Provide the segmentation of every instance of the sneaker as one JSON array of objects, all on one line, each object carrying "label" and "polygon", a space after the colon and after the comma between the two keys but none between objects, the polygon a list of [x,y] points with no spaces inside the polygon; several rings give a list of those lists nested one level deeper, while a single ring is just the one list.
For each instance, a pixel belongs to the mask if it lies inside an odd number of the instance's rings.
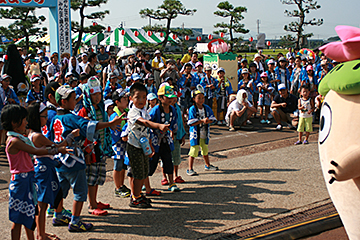
[{"label": "sneaker", "polygon": [[130,202],[129,206],[131,207],[138,208],[150,208],[152,207],[150,203],[147,201],[146,201],[147,199],[142,196],[137,199],[133,199],[133,198],[132,196]]},{"label": "sneaker", "polygon": [[221,126],[219,125],[222,125],[222,123],[223,122],[219,121],[218,120],[217,125]]},{"label": "sneaker", "polygon": [[64,208],[63,208],[62,212],[63,216],[65,216],[69,218],[73,217],[72,216],[72,212],[71,211]]},{"label": "sneaker", "polygon": [[224,119],[222,122],[222,125],[226,125],[226,121]]},{"label": "sneaker", "polygon": [[64,216],[60,219],[58,219],[54,217],[52,223],[53,226],[68,226],[71,220],[71,218]]},{"label": "sneaker", "polygon": [[146,189],[145,185],[143,185],[141,191],[146,191]]},{"label": "sneaker", "polygon": [[273,117],[271,113],[268,114],[268,119],[273,119]]},{"label": "sneaker", "polygon": [[115,189],[115,196],[123,198],[126,198],[130,196],[130,192],[129,192],[123,189],[125,188],[122,187],[118,189]]},{"label": "sneaker", "polygon": [[268,123],[267,122],[267,121],[263,119],[259,122],[262,124]]},{"label": "sneaker", "polygon": [[161,196],[161,192],[154,189],[150,189],[152,190],[150,192],[146,192],[146,196]]},{"label": "sneaker", "polygon": [[55,210],[54,208],[48,207],[46,213],[46,217],[53,217]]},{"label": "sneaker", "polygon": [[294,143],[294,145],[298,145],[302,144],[302,143],[299,139],[298,141]]},{"label": "sneaker", "polygon": [[165,178],[161,181],[161,185],[169,185],[169,183],[167,179]]},{"label": "sneaker", "polygon": [[248,120],[245,122],[249,125],[253,124],[252,123],[250,120]]},{"label": "sneaker", "polygon": [[71,222],[68,226],[68,231],[71,232],[85,232],[90,230],[93,226],[91,223],[84,223],[80,221],[76,224],[71,224]]},{"label": "sneaker", "polygon": [[186,171],[187,175],[192,176],[198,174],[192,169],[189,170],[189,169]]},{"label": "sneaker", "polygon": [[181,176],[179,176],[175,178],[174,182],[177,183],[185,183],[185,179],[184,181]]},{"label": "sneaker", "polygon": [[233,132],[231,131],[236,131],[234,127],[232,126],[229,127],[229,131]]},{"label": "sneaker", "polygon": [[206,166],[205,164],[205,171],[217,171],[218,169],[218,167],[212,165]]},{"label": "sneaker", "polygon": [[282,125],[280,124],[278,124],[276,128],[277,131],[278,129],[278,131],[282,130]]},{"label": "sneaker", "polygon": [[271,124],[271,121],[270,120],[266,120],[266,124],[269,124],[267,125]]},{"label": "sneaker", "polygon": [[174,182],[171,186],[169,186],[168,190],[172,192],[179,192],[180,190],[176,185]]},{"label": "sneaker", "polygon": [[141,195],[142,199],[147,203],[149,204],[152,203],[152,200],[148,198],[146,198],[146,195],[142,194]]},{"label": "sneaker", "polygon": [[131,190],[125,185],[124,185],[121,187],[123,190],[124,191],[131,193]]},{"label": "sneaker", "polygon": [[309,144],[308,140],[304,140],[303,144]]}]

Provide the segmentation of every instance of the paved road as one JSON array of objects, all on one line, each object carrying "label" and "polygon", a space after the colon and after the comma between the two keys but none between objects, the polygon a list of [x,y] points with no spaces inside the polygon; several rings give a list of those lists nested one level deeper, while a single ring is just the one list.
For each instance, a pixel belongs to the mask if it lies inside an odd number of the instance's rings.
[{"label": "paved road", "polygon": [[[276,125],[274,123],[269,125],[263,125],[259,123],[259,119],[251,119],[254,123],[254,129],[250,131],[245,131],[239,130],[235,132],[229,132],[227,127],[223,126],[217,126],[215,125],[211,127],[211,138],[209,147],[211,154],[216,155],[217,152],[232,149],[241,148],[268,143],[273,143],[269,150],[278,147],[283,147],[283,145],[278,145],[278,141],[295,137],[297,132],[286,127],[280,132],[274,130]],[[7,159],[4,152],[0,152],[0,190],[8,187],[10,176]],[[186,143],[182,148],[181,152],[182,154],[182,158],[186,159],[190,147],[188,139]],[[111,171],[113,168],[113,161],[109,158],[107,161],[107,171]],[[314,131],[317,131],[317,125],[314,126]],[[264,151],[260,149],[256,149],[256,151]],[[314,137],[312,141],[315,141]]]},{"label": "paved road", "polygon": [[[182,163],[181,173],[187,182],[181,185],[182,193],[169,193],[160,183],[162,177],[160,173],[156,173],[151,179],[152,186],[163,191],[163,196],[153,198],[153,208],[146,210],[133,209],[128,207],[129,200],[116,198],[113,194],[114,184],[110,181],[99,189],[99,200],[103,202],[109,202],[113,207],[108,216],[98,217],[89,215],[84,207],[82,214],[83,220],[94,223],[95,227],[92,232],[79,234],[71,234],[63,227],[54,228],[50,224],[50,220],[47,221],[47,228],[49,232],[55,233],[63,239],[147,239],[158,238],[179,239],[212,238],[233,231],[238,231],[254,224],[259,224],[303,210],[324,202],[328,202],[328,194],[321,173],[316,143],[312,141],[311,145],[293,146],[238,157],[242,151],[238,149],[221,152],[216,156],[211,158],[221,170],[216,172],[204,172],[203,163],[199,160],[195,168],[199,175],[192,177],[184,176],[186,162]],[[7,220],[7,211],[0,216],[0,223],[4,230],[3,239],[9,239],[8,234],[11,223]],[[7,209],[6,195],[7,190],[0,191],[1,209]],[[71,196],[64,202],[67,208],[71,207]],[[218,156],[233,156],[235,157],[222,158]]]}]

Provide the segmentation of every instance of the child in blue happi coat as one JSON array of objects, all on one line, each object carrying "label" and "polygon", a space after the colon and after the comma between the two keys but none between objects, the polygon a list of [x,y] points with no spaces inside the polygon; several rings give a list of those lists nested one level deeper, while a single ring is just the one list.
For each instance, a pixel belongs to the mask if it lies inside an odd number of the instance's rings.
[{"label": "child in blue happi coat", "polygon": [[[122,197],[122,198],[129,197],[131,192],[129,188],[124,185],[125,175],[125,171],[127,170],[127,166],[124,162],[125,158],[126,145],[126,141],[123,141],[122,133],[125,125],[126,125],[126,121],[124,119],[116,129],[110,129],[111,134],[112,138],[112,147],[115,153],[112,157],[114,160],[114,167],[113,176],[115,187],[115,196]],[[112,99],[116,106],[114,108],[114,113],[110,117],[110,121],[117,116],[121,116],[124,112],[126,115],[129,110],[127,107],[128,105],[128,98],[125,91],[121,89],[117,89],[113,94]]]},{"label": "child in blue happi coat", "polygon": [[46,101],[46,97],[44,95],[45,87],[41,85],[41,79],[40,75],[32,75],[30,79],[32,86],[27,95],[26,101],[29,105],[33,102],[44,102]]},{"label": "child in blue happi coat", "polygon": [[159,88],[158,95],[160,103],[153,108],[150,113],[151,121],[156,123],[165,124],[170,124],[169,128],[170,131],[163,132],[157,129],[153,130],[152,138],[151,138],[155,153],[150,162],[149,169],[149,176],[153,175],[157,167],[159,159],[161,158],[163,166],[163,172],[168,175],[168,182],[169,186],[168,190],[174,192],[181,191],[174,182],[173,173],[174,169],[172,161],[172,157],[171,152],[174,150],[173,135],[172,131],[177,128],[177,118],[176,109],[172,105],[172,98],[177,98],[173,91],[172,87],[164,84],[163,86]]},{"label": "child in blue happi coat", "polygon": [[73,188],[74,196],[72,215],[71,219],[68,218],[62,215],[62,206],[60,206],[56,209],[55,216],[53,219],[53,225],[58,226],[68,226],[68,230],[72,232],[84,232],[89,230],[94,226],[91,224],[87,224],[80,221],[80,215],[83,204],[86,201],[88,189],[85,169],[86,168],[84,152],[91,152],[91,150],[81,148],[83,142],[87,139],[91,141],[94,139],[95,132],[102,129],[115,126],[121,123],[121,118],[116,118],[110,122],[103,122],[95,120],[89,120],[71,113],[74,109],[76,102],[76,95],[74,90],[67,86],[61,86],[56,90],[55,99],[59,106],[56,117],[54,117],[49,130],[49,140],[58,143],[62,142],[73,129],[80,129],[80,136],[75,139],[77,147],[73,147],[74,151],[74,155],[60,154],[59,158],[62,163],[61,167],[57,168],[57,172],[61,188],[63,192],[63,198],[67,197],[70,186]]},{"label": "child in blue happi coat", "polygon": [[212,109],[213,103],[213,99],[217,97],[216,91],[218,83],[218,82],[215,78],[211,76],[212,70],[211,66],[209,65],[205,65],[205,74],[202,79],[201,78],[200,85],[204,88],[205,100],[205,104],[211,107]]},{"label": "child in blue happi coat", "polygon": [[148,73],[145,78],[145,85],[147,89],[148,93],[148,94],[152,93],[156,95],[157,94],[157,90],[155,86],[154,80],[154,76],[150,73]]},{"label": "child in blue happi coat", "polygon": [[118,83],[117,82],[118,78],[116,74],[111,72],[108,75],[109,80],[108,80],[104,89],[104,98],[106,99],[110,99],[112,98],[112,94],[118,89],[122,89],[121,85]]},{"label": "child in blue happi coat", "polygon": [[[46,211],[48,204],[53,207],[57,208],[60,203],[62,204],[62,194],[56,172],[55,167],[59,166],[59,161],[51,155],[47,155],[45,156],[34,156],[35,160],[35,177],[36,181],[39,212],[36,219],[38,231],[37,232],[37,239],[42,239],[53,238],[55,236],[45,233],[45,223]],[[28,127],[30,130],[29,138],[33,143],[36,148],[47,147],[52,147],[71,146],[75,137],[79,136],[79,129],[73,130],[62,143],[55,145],[42,134],[41,127],[46,125],[48,114],[48,109],[44,103],[33,102],[28,108],[29,115],[28,116]]]},{"label": "child in blue happi coat", "polygon": [[201,147],[201,154],[203,155],[205,163],[205,170],[209,171],[213,171],[218,170],[218,168],[210,164],[208,153],[208,147],[210,135],[210,124],[216,121],[216,119],[211,108],[204,104],[204,92],[201,86],[198,86],[197,89],[192,92],[192,96],[195,102],[189,110],[189,116],[187,124],[190,126],[190,145],[191,145],[189,153],[189,167],[186,172],[190,176],[197,174],[193,169],[194,160],[198,155],[199,151],[199,147]]},{"label": "child in blue happi coat", "polygon": [[220,119],[220,115],[222,112],[224,117],[225,116],[227,111],[227,100],[229,96],[229,95],[233,93],[233,91],[231,83],[225,75],[225,69],[221,67],[217,69],[217,75],[218,75],[217,79],[218,83],[217,92],[217,111],[218,125],[226,125],[225,118],[221,123]]}]

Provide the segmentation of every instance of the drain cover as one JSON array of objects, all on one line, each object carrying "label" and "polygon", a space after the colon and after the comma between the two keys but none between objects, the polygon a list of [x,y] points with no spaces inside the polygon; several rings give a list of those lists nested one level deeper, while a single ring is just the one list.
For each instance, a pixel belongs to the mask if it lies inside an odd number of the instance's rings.
[{"label": "drain cover", "polygon": [[336,210],[331,202],[330,202],[323,205],[315,207],[311,209],[307,210],[281,218],[273,220],[273,221],[262,224],[242,230],[238,232],[222,236],[216,239],[220,240],[225,240],[244,239],[249,238],[272,231],[299,224],[299,223],[306,222],[319,218],[327,216],[338,215]]}]

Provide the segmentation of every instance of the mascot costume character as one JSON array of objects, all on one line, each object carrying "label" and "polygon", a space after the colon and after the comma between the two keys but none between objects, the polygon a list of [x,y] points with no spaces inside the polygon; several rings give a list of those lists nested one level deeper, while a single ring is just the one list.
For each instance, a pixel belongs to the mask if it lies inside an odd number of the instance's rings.
[{"label": "mascot costume character", "polygon": [[24,66],[20,55],[15,44],[10,44],[7,49],[7,52],[5,56],[5,61],[4,66],[3,73],[5,73],[12,77],[10,84],[13,88],[15,92],[15,93],[19,94],[19,90],[22,91],[24,87],[24,83],[28,89],[29,85],[28,81],[25,76],[24,70]]},{"label": "mascot costume character", "polygon": [[360,29],[348,26],[337,26],[335,29],[342,42],[337,42],[329,43],[319,49],[329,58],[341,63],[332,69],[321,81],[319,85],[319,93],[325,97],[321,110],[319,140],[319,151],[321,164],[328,191],[344,225],[347,234],[351,240],[360,239]]}]

